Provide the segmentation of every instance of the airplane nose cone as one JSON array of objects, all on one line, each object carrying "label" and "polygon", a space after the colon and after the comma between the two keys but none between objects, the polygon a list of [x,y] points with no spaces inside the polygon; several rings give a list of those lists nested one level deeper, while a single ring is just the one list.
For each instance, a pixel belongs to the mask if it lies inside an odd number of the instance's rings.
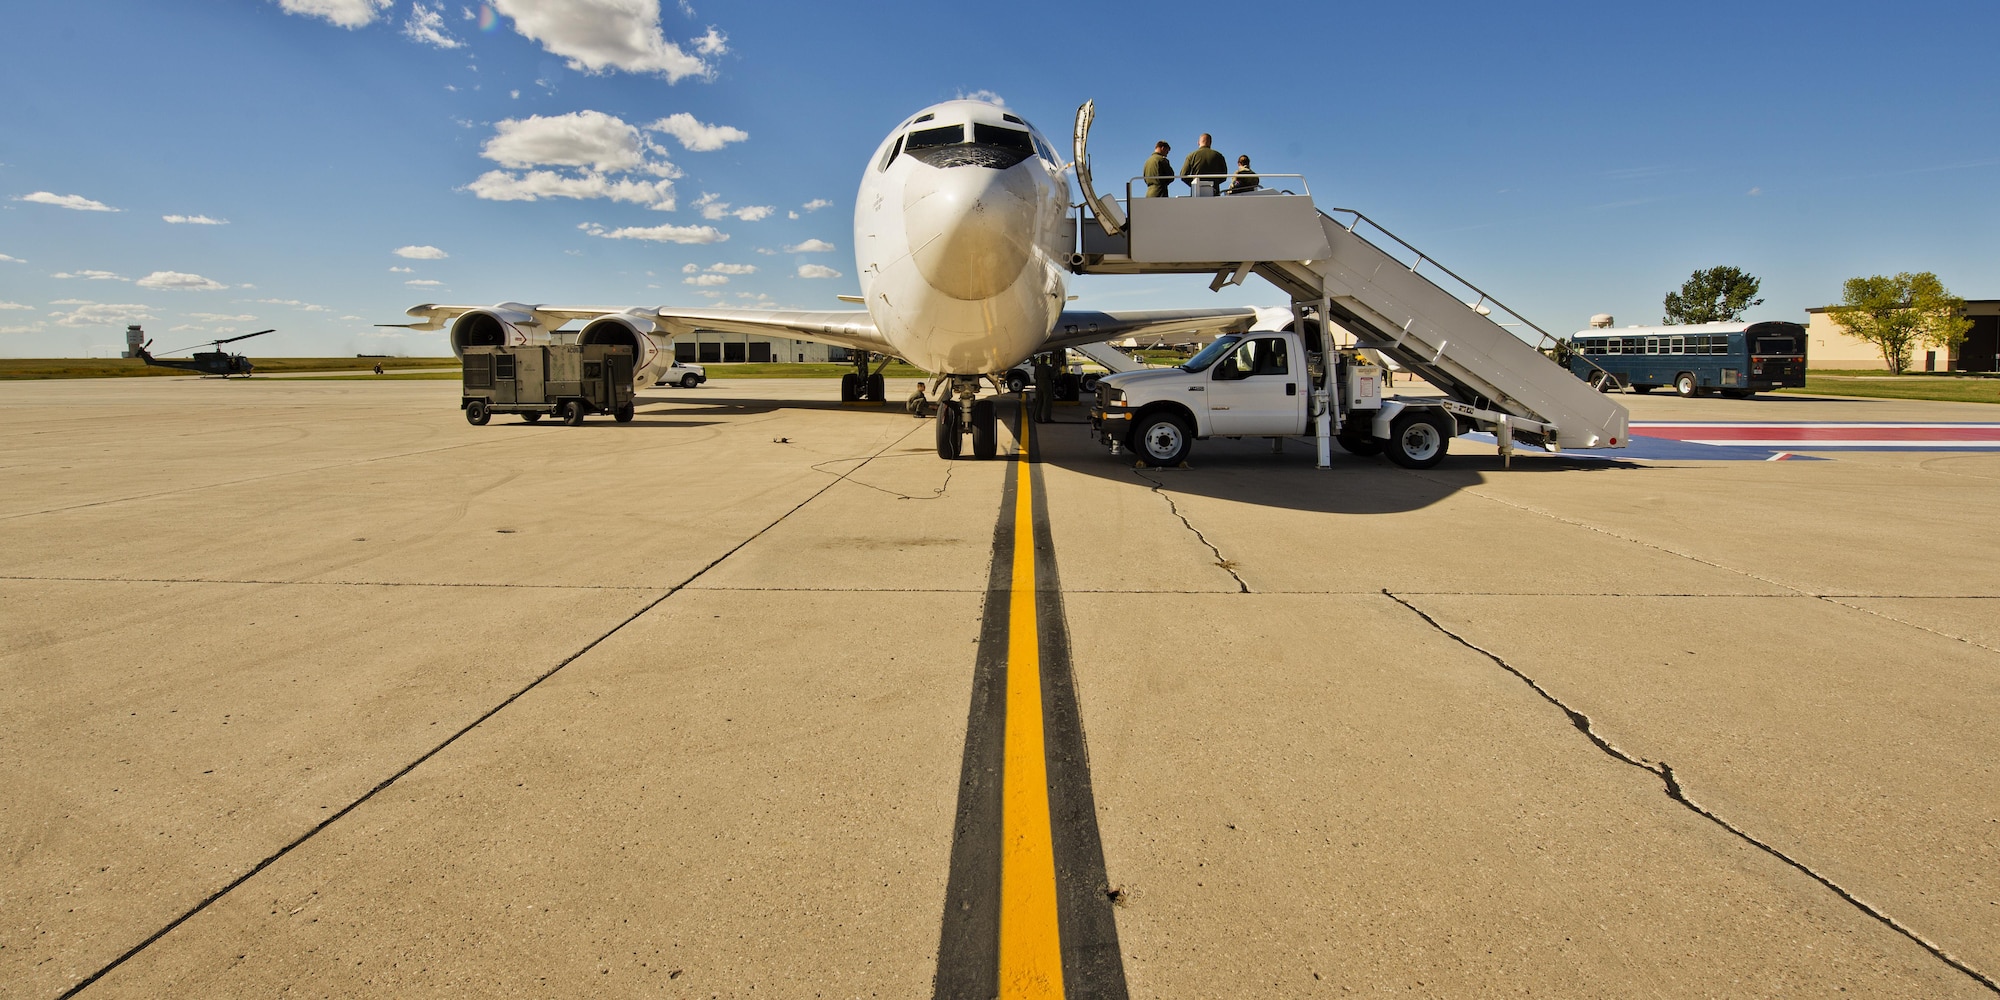
[{"label": "airplane nose cone", "polygon": [[922,275],[932,287],[953,298],[971,300],[989,299],[1013,285],[1033,255],[1036,208],[1033,185],[1023,169],[996,170],[975,166],[916,170],[906,183],[903,218],[912,255]]}]

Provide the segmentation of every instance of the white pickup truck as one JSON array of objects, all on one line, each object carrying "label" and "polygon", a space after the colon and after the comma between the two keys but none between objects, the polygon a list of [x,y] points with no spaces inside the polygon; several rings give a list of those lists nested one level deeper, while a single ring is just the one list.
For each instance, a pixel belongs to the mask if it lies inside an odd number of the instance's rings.
[{"label": "white pickup truck", "polygon": [[[1100,378],[1091,411],[1092,426],[1114,453],[1127,447],[1151,466],[1173,466],[1184,462],[1194,441],[1214,437],[1283,437],[1313,434],[1313,390],[1322,360],[1294,332],[1252,331],[1220,337],[1181,366],[1111,374]],[[1382,398],[1382,370],[1351,350],[1334,353],[1334,439],[1350,452],[1361,455],[1385,454],[1399,465],[1418,469],[1436,466],[1446,455],[1449,439],[1461,432],[1457,410],[1467,410],[1467,426],[1474,425],[1471,408],[1447,398]]]}]

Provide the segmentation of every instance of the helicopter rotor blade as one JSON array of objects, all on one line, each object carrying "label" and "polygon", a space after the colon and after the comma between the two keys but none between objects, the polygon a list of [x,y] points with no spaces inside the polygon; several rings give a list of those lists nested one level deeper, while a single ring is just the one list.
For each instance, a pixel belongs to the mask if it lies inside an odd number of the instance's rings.
[{"label": "helicopter rotor blade", "polygon": [[272,328],[247,334],[212,342],[219,346],[219,345],[259,336],[276,331]]}]

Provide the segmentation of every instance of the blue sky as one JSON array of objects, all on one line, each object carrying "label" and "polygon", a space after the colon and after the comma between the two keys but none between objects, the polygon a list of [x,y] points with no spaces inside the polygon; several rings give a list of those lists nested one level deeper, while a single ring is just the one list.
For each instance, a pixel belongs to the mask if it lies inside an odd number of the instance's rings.
[{"label": "blue sky", "polygon": [[[1730,263],[1763,277],[1766,302],[1752,317],[1800,319],[1854,275],[1931,270],[1965,298],[2000,298],[2000,79],[1989,51],[2000,5],[1981,2],[1352,4],[725,4],[700,0],[498,0],[490,5],[389,0],[232,0],[196,3],[68,0],[6,5],[0,27],[0,356],[77,356],[118,347],[125,322],[141,321],[164,349],[273,326],[252,355],[445,354],[443,337],[373,329],[415,303],[519,301],[612,306],[683,304],[840,308],[832,296],[852,291],[851,202],[865,160],[888,129],[919,106],[980,91],[996,95],[1063,145],[1077,104],[1098,100],[1092,155],[1100,184],[1135,173],[1158,137],[1185,153],[1202,130],[1268,172],[1304,173],[1321,205],[1357,208],[1551,331],[1577,330],[1597,311],[1629,324],[1658,322],[1661,298],[1697,268]],[[1078,280],[1079,304],[1100,309],[1282,303],[1267,285],[1211,294],[1201,278],[1132,277]]]}]

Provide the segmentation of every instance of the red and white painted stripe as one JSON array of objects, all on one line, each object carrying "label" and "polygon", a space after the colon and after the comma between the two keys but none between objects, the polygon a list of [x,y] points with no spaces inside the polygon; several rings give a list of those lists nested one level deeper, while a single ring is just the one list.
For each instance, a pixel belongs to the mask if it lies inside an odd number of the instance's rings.
[{"label": "red and white painted stripe", "polygon": [[1632,435],[1727,447],[1787,448],[1801,451],[1835,449],[1914,449],[1969,450],[2000,449],[2000,423],[1816,422],[1812,423],[1636,422],[1630,425]]}]

